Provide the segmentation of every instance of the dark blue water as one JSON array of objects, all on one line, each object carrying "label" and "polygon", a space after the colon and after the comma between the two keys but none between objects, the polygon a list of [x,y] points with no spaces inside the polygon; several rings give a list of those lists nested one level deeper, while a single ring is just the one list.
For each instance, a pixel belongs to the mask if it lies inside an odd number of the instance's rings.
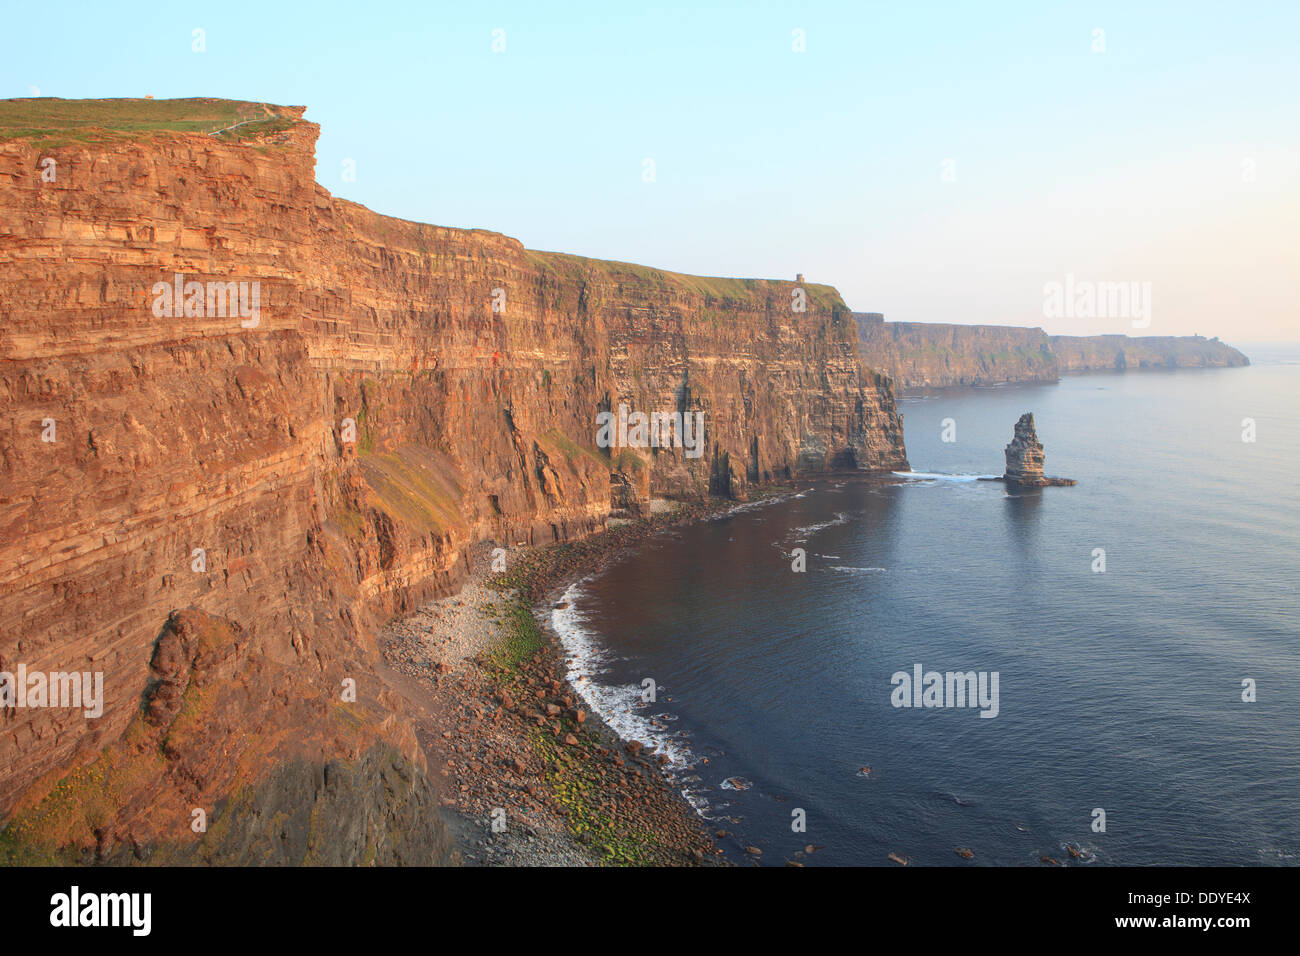
[{"label": "dark blue water", "polygon": [[[652,539],[635,554],[579,588],[570,618],[555,621],[576,649],[589,640],[599,661],[577,659],[589,693],[622,732],[656,739],[674,755],[679,783],[729,837],[722,844],[740,861],[744,845],[760,847],[764,864],[885,864],[891,851],[917,864],[964,864],[953,848],[969,847],[977,864],[1036,864],[1044,854],[1068,864],[1294,864],[1300,860],[1300,487],[1300,364],[1258,357],[1252,368],[1079,376],[1056,385],[949,391],[902,402],[909,457],[916,472],[958,476],[998,474],[1017,416],[1033,410],[1051,474],[1077,478],[1079,485],[1014,496],[1001,484],[952,478],[818,482],[795,497]],[[891,674],[924,670],[998,672],[999,713],[990,719],[971,708],[895,708]],[[655,704],[637,708],[632,697],[647,676],[658,683]],[[807,551],[807,572],[790,569],[796,546]],[[1257,683],[1257,701],[1242,702],[1244,677]],[[955,420],[956,442],[941,441],[944,419]],[[796,809],[806,811],[807,831],[791,830]],[[1241,440],[1246,418],[1255,420],[1255,442]],[[1093,571],[1097,548],[1105,549],[1105,573]],[[1097,808],[1105,811],[1105,832],[1093,828]],[[810,843],[823,848],[809,857],[793,855]]]}]

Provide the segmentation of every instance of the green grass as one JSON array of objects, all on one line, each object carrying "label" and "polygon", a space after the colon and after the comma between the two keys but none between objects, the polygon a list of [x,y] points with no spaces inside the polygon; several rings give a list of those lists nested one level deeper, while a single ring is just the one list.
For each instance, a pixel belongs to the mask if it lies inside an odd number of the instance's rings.
[{"label": "green grass", "polygon": [[521,666],[545,647],[546,640],[538,625],[527,603],[521,597],[506,600],[504,612],[496,619],[507,628],[506,637],[491,649],[489,666],[498,680],[505,683],[513,683],[518,676]]},{"label": "green grass", "polygon": [[465,524],[459,512],[460,489],[452,477],[440,473],[435,462],[414,446],[405,446],[391,454],[363,454],[360,459],[361,467],[368,486],[374,494],[374,503],[392,518],[420,531],[443,534],[452,527]]},{"label": "green grass", "polygon": [[[795,284],[793,280],[782,280],[706,277],[675,273],[626,262],[593,259],[572,254],[526,250],[525,254],[532,265],[563,278],[581,280],[595,276],[613,282],[636,282],[657,286],[665,291],[674,288],[718,301],[751,301],[756,294],[775,293],[787,300]],[[827,285],[804,283],[810,309],[816,307],[831,311],[847,309],[837,290]]]},{"label": "green grass", "polygon": [[[599,804],[606,785],[595,769],[558,744],[554,737],[540,728],[529,727],[526,738],[529,748],[546,764],[545,780],[557,804],[564,809],[568,828],[574,836],[587,838],[604,865],[638,866],[653,864],[656,859],[654,851],[660,844],[654,834],[615,818]],[[487,670],[497,685],[508,690],[519,700],[528,696],[528,686],[521,669],[526,663],[546,646],[546,639],[520,591],[503,595],[504,612],[498,619],[505,627],[505,636],[491,649]],[[589,738],[592,733],[566,716],[559,719],[565,732]],[[523,571],[518,577],[532,579],[531,571]],[[505,582],[496,581],[493,585],[501,587]]]},{"label": "green grass", "polygon": [[160,752],[153,747],[139,748],[132,744],[145,733],[141,719],[138,715],[124,738],[124,745],[108,747],[89,763],[47,775],[30,789],[0,832],[0,866],[29,865],[66,865],[80,862],[96,845],[96,830],[112,819],[126,794],[136,793],[150,781],[159,781],[166,764]]},{"label": "green grass", "polygon": [[207,98],[169,99],[158,100],[129,98],[72,100],[46,97],[0,100],[0,140],[30,140],[41,146],[77,145],[95,142],[137,139],[142,135],[160,132],[189,133],[213,133],[241,123],[247,124],[221,134],[222,139],[245,141],[288,129],[297,121],[301,108],[249,102]]},{"label": "green grass", "polygon": [[593,447],[582,446],[556,429],[551,429],[538,436],[544,444],[549,444],[562,453],[568,460],[573,461],[581,457],[586,457],[607,470],[612,466],[609,458]]},{"label": "green grass", "polygon": [[223,141],[243,142],[262,139],[272,134],[286,131],[296,124],[296,120],[289,117],[274,117],[269,119],[244,122],[231,129],[224,129],[215,134],[217,138]]},{"label": "green grass", "polygon": [[528,735],[529,746],[546,764],[545,780],[558,805],[565,809],[568,828],[575,837],[589,836],[589,845],[599,853],[601,864],[609,866],[648,866],[658,862],[654,850],[662,845],[654,834],[641,827],[633,827],[619,820],[600,806],[600,798],[604,785],[597,774],[585,763],[575,759],[550,736],[539,728],[530,728]]},{"label": "green grass", "polygon": [[[368,380],[362,384],[362,404],[356,415],[356,422],[359,430],[358,453],[364,455],[372,453],[375,445],[375,429],[371,419],[370,405],[374,400],[372,393],[375,389],[367,389],[367,385],[375,385]],[[383,404],[375,404],[376,414],[382,413]]]},{"label": "green grass", "polygon": [[340,529],[346,537],[354,541],[363,539],[366,528],[365,516],[359,511],[352,507],[345,505],[340,505],[330,513],[330,517]]},{"label": "green grass", "polygon": [[638,471],[645,467],[643,460],[633,451],[625,449],[621,451],[616,463],[617,470],[625,474]]}]

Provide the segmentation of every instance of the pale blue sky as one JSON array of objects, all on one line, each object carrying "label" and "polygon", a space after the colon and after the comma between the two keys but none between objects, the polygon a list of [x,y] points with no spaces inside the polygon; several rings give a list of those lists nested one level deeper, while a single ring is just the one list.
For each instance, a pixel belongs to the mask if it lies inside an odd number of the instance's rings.
[{"label": "pale blue sky", "polygon": [[[308,105],[307,118],[322,125],[316,178],[332,192],[401,218],[505,232],[528,245],[709,275],[786,277],[833,283],[855,309],[885,312],[890,319],[1042,325],[1057,333],[1218,334],[1229,340],[1300,339],[1300,2],[710,3],[323,3],[115,3],[7,4],[0,46],[0,96],[187,96],[202,95]],[[1136,331],[1127,318],[1045,318],[1043,285],[1069,273],[1078,281],[1151,282],[1151,325]],[[195,27],[206,30],[206,53],[191,51]],[[356,182],[340,179],[345,157],[356,161]],[[505,52],[492,52],[493,29],[505,30]],[[806,52],[792,50],[793,30],[805,31]],[[655,160],[655,182],[642,181],[646,158]],[[1095,28],[1104,30],[1105,52],[1093,52]]]}]

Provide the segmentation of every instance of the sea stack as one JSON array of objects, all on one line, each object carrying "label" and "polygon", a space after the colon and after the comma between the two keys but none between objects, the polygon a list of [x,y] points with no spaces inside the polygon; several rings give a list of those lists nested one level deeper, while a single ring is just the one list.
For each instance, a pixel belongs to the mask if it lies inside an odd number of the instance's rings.
[{"label": "sea stack", "polygon": [[1033,414],[1028,412],[1021,416],[1016,424],[1013,440],[1005,447],[1006,471],[1001,480],[1010,486],[1024,487],[1069,486],[1076,484],[1074,479],[1048,477],[1043,474],[1044,450],[1037,437]]}]

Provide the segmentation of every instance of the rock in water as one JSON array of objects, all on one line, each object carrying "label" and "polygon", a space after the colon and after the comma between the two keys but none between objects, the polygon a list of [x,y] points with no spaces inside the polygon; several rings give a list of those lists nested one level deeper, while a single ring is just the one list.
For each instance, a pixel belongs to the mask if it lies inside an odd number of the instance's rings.
[{"label": "rock in water", "polygon": [[1006,471],[1002,478],[1009,486],[1028,487],[1039,487],[1059,485],[1067,486],[1076,484],[1076,480],[1048,477],[1043,475],[1044,450],[1036,435],[1033,413],[1027,412],[1021,416],[1016,424],[1013,440],[1005,447]]},{"label": "rock in water", "polygon": [[1003,477],[1008,482],[1033,486],[1039,485],[1043,478],[1044,450],[1037,437],[1032,413],[1024,413],[1016,424],[1013,440],[1005,447],[1006,471]]}]

